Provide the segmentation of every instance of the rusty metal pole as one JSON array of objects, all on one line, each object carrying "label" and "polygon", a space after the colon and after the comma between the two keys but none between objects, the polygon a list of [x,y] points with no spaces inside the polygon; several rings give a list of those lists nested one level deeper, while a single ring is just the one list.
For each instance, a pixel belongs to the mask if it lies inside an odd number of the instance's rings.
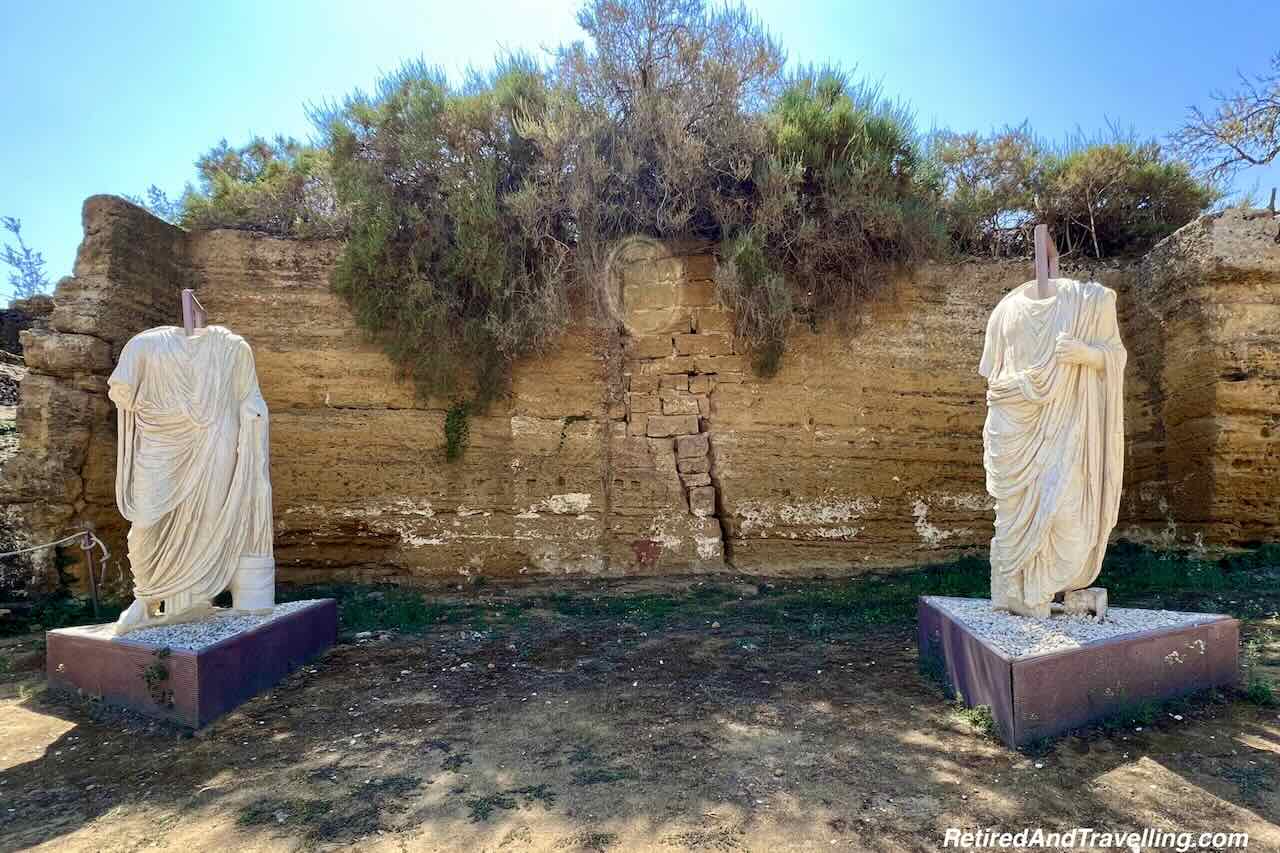
[{"label": "rusty metal pole", "polygon": [[99,618],[99,598],[92,553],[94,542],[89,530],[85,529],[82,539],[81,547],[85,554],[88,570],[90,593],[94,619]]}]

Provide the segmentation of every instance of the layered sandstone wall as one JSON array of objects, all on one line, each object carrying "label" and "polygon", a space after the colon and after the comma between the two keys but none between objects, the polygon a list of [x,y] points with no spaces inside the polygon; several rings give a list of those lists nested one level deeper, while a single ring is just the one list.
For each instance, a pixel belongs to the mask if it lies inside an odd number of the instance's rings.
[{"label": "layered sandstone wall", "polygon": [[[976,372],[987,314],[1003,294],[1026,279],[1025,262],[935,264],[898,278],[855,328],[796,329],[779,373],[765,380],[753,375],[714,293],[715,260],[707,247],[628,240],[617,247],[608,272],[622,329],[610,332],[579,317],[554,352],[517,364],[511,397],[470,418],[470,444],[459,462],[445,461],[443,425],[449,401],[419,399],[328,286],[337,244],[280,240],[242,232],[181,232],[118,199],[95,196],[85,206],[86,239],[73,277],[60,284],[49,329],[25,338],[30,369],[19,409],[21,452],[3,471],[8,513],[26,523],[34,540],[88,520],[122,557],[124,526],[114,509],[114,414],[104,396],[105,377],[125,340],[146,327],[175,321],[180,287],[195,286],[212,319],[249,339],[269,406],[277,559],[283,579],[408,579],[434,575],[611,574],[738,570],[771,574],[841,572],[942,560],[987,547],[992,516],[983,481],[981,446],[985,385]],[[1273,221],[1230,214],[1192,223],[1135,265],[1089,272],[1120,293],[1122,331],[1131,356],[1126,378],[1127,484],[1118,535],[1168,547],[1237,545],[1276,538],[1280,367],[1280,253]]]}]

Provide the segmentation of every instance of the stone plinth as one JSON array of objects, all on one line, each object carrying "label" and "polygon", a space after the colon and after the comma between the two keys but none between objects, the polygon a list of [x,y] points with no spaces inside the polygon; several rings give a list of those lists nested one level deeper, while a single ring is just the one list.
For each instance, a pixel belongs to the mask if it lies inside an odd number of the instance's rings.
[{"label": "stone plinth", "polygon": [[[989,624],[979,624],[959,613],[956,603],[972,604],[976,601],[924,596],[918,601],[919,645],[922,667],[940,672],[968,706],[989,705],[1001,739],[1010,746],[1018,746],[1107,718],[1145,702],[1165,700],[1210,688],[1234,685],[1238,680],[1239,620],[1220,614],[1172,614],[1159,611],[1111,610],[1117,616],[1095,628],[1076,620],[1077,634],[1095,636],[1077,640],[1056,636],[1050,628],[1043,629],[1044,638],[1012,641]],[[1056,621],[1030,620],[1028,629]],[[1147,620],[1155,627],[1136,627]]]},{"label": "stone plinth", "polygon": [[[47,631],[47,671],[50,687],[79,691],[118,706],[197,729],[271,687],[306,662],[322,653],[336,641],[337,623],[336,603],[332,598],[278,606],[275,615],[233,631],[211,632],[191,624],[148,629],[116,638],[108,624]],[[228,614],[219,619],[236,619]]]}]

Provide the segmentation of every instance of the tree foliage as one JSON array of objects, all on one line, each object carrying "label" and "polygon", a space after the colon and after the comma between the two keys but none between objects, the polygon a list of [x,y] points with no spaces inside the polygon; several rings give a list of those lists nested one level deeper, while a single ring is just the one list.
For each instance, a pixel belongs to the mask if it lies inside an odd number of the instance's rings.
[{"label": "tree foliage", "polygon": [[180,197],[171,199],[165,191],[153,183],[147,189],[142,196],[128,195],[124,196],[127,200],[143,208],[158,218],[173,225],[181,225],[185,209],[184,197]]},{"label": "tree foliage", "polygon": [[984,135],[940,133],[931,141],[930,151],[942,174],[944,219],[953,247],[960,252],[988,254],[996,258],[1029,254],[1033,226],[1040,222],[1047,223],[1063,255],[1090,255],[1097,258],[1142,252],[1193,218],[1219,196],[1208,183],[1193,176],[1185,163],[1170,159],[1159,145],[1114,132],[1109,140],[1072,140],[1056,150],[1039,141],[1024,126]]},{"label": "tree foliage", "polygon": [[189,228],[233,228],[260,231],[279,236],[318,237],[335,236],[346,227],[346,211],[338,205],[330,172],[330,155],[327,150],[302,144],[291,138],[278,136],[271,141],[257,136],[243,146],[233,147],[224,139],[197,160],[198,187],[188,189],[184,197],[180,224]]},{"label": "tree foliage", "polygon": [[568,247],[562,241],[564,226],[520,196],[538,183],[545,166],[530,141],[516,129],[521,112],[536,109],[547,98],[546,80],[528,58],[512,57],[487,76],[474,75],[462,89],[452,89],[442,74],[420,62],[409,63],[383,79],[374,93],[356,92],[343,102],[314,109],[314,117],[328,138],[337,197],[350,211],[350,234],[335,274],[336,288],[351,301],[360,320],[374,332],[426,393],[452,393],[459,379],[471,374],[479,399],[499,393],[509,361],[552,340],[566,321]]},{"label": "tree foliage", "polygon": [[0,258],[12,270],[9,275],[9,281],[14,299],[25,299],[43,292],[48,288],[49,280],[44,270],[45,263],[42,253],[34,251],[26,245],[21,233],[21,221],[13,217],[0,217],[3,228],[12,235],[17,245],[5,243],[3,254]]},{"label": "tree foliage", "polygon": [[1272,57],[1268,72],[1254,76],[1239,75],[1238,88],[1231,93],[1217,92],[1211,96],[1217,105],[1208,115],[1198,107],[1191,107],[1186,124],[1172,137],[1180,156],[1200,168],[1211,180],[1225,181],[1244,168],[1271,163],[1280,157],[1280,51]]},{"label": "tree foliage", "polygon": [[199,160],[200,184],[184,197],[183,224],[193,227],[240,227],[298,236],[341,233],[347,238],[334,280],[359,317],[425,393],[485,400],[503,392],[512,359],[548,347],[566,324],[571,302],[588,299],[614,329],[616,302],[607,263],[616,240],[631,235],[710,241],[723,255],[717,285],[761,371],[776,369],[794,321],[857,318],[856,306],[884,283],[893,269],[953,249],[1002,256],[1026,252],[1031,223],[1048,221],[1065,251],[1102,255],[1141,249],[1196,215],[1210,193],[1154,145],[1125,140],[1050,150],[1024,127],[983,135],[938,134],[925,146],[907,109],[835,68],[799,68],[787,75],[781,45],[743,5],[710,6],[701,0],[587,0],[577,16],[585,38],[556,49],[545,65],[526,55],[509,56],[456,85],[422,61],[408,63],[367,91],[311,109],[320,137],[314,145],[256,139],[240,149],[222,143]]}]

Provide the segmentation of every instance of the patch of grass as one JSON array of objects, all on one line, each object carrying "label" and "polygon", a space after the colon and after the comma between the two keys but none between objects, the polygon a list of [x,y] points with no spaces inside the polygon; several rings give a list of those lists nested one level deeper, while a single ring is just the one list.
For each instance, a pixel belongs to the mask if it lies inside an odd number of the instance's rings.
[{"label": "patch of grass", "polygon": [[444,757],[441,763],[441,770],[455,772],[461,769],[464,765],[472,763],[470,756],[464,753],[452,753]]},{"label": "patch of grass", "polygon": [[1222,772],[1222,776],[1236,785],[1243,800],[1255,804],[1261,801],[1263,793],[1276,790],[1272,772],[1269,768],[1261,765],[1225,768]]},{"label": "patch of grass", "polygon": [[447,411],[444,423],[445,443],[445,456],[447,461],[455,461],[461,457],[469,439],[469,420],[470,408],[468,403],[464,401],[455,401]]},{"label": "patch of grass", "polygon": [[1247,681],[1244,693],[1246,700],[1262,707],[1275,707],[1280,704],[1280,697],[1273,682],[1266,678],[1255,673],[1250,675]]},{"label": "patch of grass", "polygon": [[378,797],[390,797],[395,798],[402,797],[422,786],[423,781],[421,777],[402,774],[395,774],[374,780],[365,786],[366,790]]},{"label": "patch of grass", "polygon": [[1245,675],[1244,699],[1261,707],[1274,707],[1280,704],[1280,696],[1273,680],[1257,670],[1262,663],[1264,652],[1269,645],[1275,642],[1274,633],[1266,629],[1259,629],[1243,643],[1242,663]]},{"label": "patch of grass", "polygon": [[171,654],[171,650],[166,646],[155,651],[152,656],[152,662],[142,669],[142,676],[152,700],[159,706],[173,707],[173,689],[166,687],[170,674],[166,663]]},{"label": "patch of grass", "polygon": [[880,625],[914,623],[920,595],[940,595],[970,597],[989,595],[990,569],[988,561],[975,557],[967,557],[951,563],[930,566],[916,571],[868,575],[830,580],[790,581],[767,584],[757,597],[744,603],[743,614],[785,630],[803,627],[814,639],[824,639]]},{"label": "patch of grass", "polygon": [[478,607],[433,601],[419,590],[391,585],[368,586],[341,584],[337,585],[322,585],[280,589],[277,598],[281,601],[326,597],[335,598],[338,603],[339,631],[347,635],[364,631],[393,630],[408,634],[420,634],[439,624],[465,622],[477,615]]},{"label": "patch of grass", "polygon": [[980,705],[969,707],[958,701],[952,710],[952,717],[968,726],[976,733],[985,737],[994,738],[998,733],[998,728],[990,706],[986,705]]},{"label": "patch of grass", "polygon": [[511,810],[517,808],[520,804],[531,805],[535,802],[542,802],[546,807],[554,803],[555,795],[545,784],[534,785],[508,789],[479,797],[471,797],[466,801],[470,814],[470,818],[473,823],[486,822],[496,809]]},{"label": "patch of grass", "polygon": [[628,767],[601,767],[597,768],[588,768],[576,771],[572,774],[572,784],[582,786],[586,786],[609,783],[626,780],[634,780],[639,778],[639,774],[635,769]]},{"label": "patch of grass", "polygon": [[244,806],[237,815],[237,825],[244,827],[291,823],[295,821],[309,823],[329,813],[333,807],[331,802],[318,799],[289,799],[265,798]]},{"label": "patch of grass", "polygon": [[1122,604],[1131,603],[1175,609],[1220,610],[1242,619],[1255,619],[1267,616],[1280,608],[1280,545],[1270,545],[1212,560],[1181,554],[1161,553],[1133,543],[1119,542],[1110,546],[1098,584],[1106,587],[1111,601]]},{"label": "patch of grass", "polygon": [[60,593],[36,599],[27,613],[0,619],[0,636],[13,636],[53,629],[113,621],[118,617],[124,605],[117,601],[100,601],[99,616],[95,617],[89,598],[81,598],[65,593]]},{"label": "patch of grass", "polygon": [[584,830],[574,835],[557,845],[560,849],[572,847],[581,851],[592,851],[596,853],[601,853],[616,844],[618,839],[616,833],[606,832],[593,832]]},{"label": "patch of grass", "polygon": [[585,745],[577,745],[570,752],[567,759],[570,764],[577,764],[596,761],[597,757],[592,747]]}]

